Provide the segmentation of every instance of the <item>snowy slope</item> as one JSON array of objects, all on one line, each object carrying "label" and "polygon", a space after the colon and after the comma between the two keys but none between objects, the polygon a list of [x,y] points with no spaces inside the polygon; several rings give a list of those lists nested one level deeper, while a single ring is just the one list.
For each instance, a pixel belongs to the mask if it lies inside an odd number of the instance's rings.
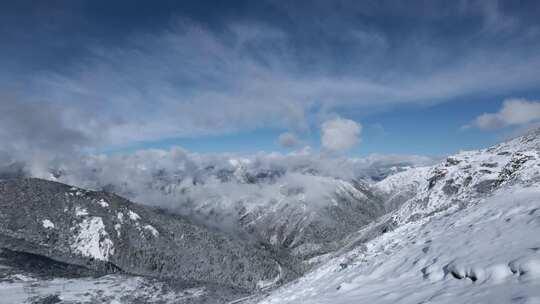
[{"label": "snowy slope", "polygon": [[184,282],[177,280],[162,280],[151,277],[134,276],[123,273],[118,273],[101,276],[87,268],[58,262],[42,256],[0,249],[0,304],[16,304],[23,303],[42,304],[46,303],[83,304],[107,303],[112,304],[153,303],[157,304],[172,303],[194,304],[211,303],[226,303],[246,296],[247,292],[237,289],[227,288],[226,286],[199,282]]},{"label": "snowy slope", "polygon": [[378,191],[386,195],[386,205],[392,205],[399,208],[382,217],[351,236],[349,245],[324,264],[298,280],[272,292],[264,298],[252,300],[269,303],[540,303],[540,139],[538,131],[483,150],[462,152],[433,167],[419,168],[396,174],[375,185]]},{"label": "snowy slope", "polygon": [[334,259],[299,280],[273,292],[260,303],[472,303],[540,303],[540,189],[517,187],[511,190],[498,191],[494,196],[487,198],[468,208],[455,212],[446,212],[405,224],[340,257]]},{"label": "snowy slope", "polygon": [[96,278],[90,277],[68,279],[64,278],[56,278],[49,280],[44,280],[30,276],[20,275],[4,277],[0,284],[0,292],[2,296],[0,300],[1,304],[26,303],[109,303],[113,304],[130,303],[204,303],[208,296],[215,296],[215,294],[208,294],[205,287],[187,288],[175,290],[163,282],[147,278],[121,275],[109,275]]},{"label": "snowy slope", "polygon": [[194,281],[225,285],[246,289],[257,289],[259,282],[266,282],[275,278],[288,279],[289,269],[268,251],[233,239],[224,234],[195,225],[185,218],[159,210],[135,204],[118,196],[109,193],[89,191],[59,183],[37,179],[11,179],[0,182],[0,249],[32,254],[69,264],[95,270],[100,274],[122,271],[126,273],[180,281]]},{"label": "snowy slope", "polygon": [[513,185],[537,185],[540,180],[539,166],[540,162],[539,150],[524,150],[516,146],[504,144],[485,150],[462,152],[447,158],[445,162],[431,168],[423,175],[419,175],[416,181],[419,185],[417,193],[402,206],[393,218],[397,225],[449,208],[462,208],[480,199],[498,189]]}]

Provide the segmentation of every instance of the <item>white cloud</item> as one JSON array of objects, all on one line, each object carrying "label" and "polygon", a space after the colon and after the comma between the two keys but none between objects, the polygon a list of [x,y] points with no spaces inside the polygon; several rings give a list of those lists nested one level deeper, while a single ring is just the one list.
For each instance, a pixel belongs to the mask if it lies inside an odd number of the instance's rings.
[{"label": "white cloud", "polygon": [[[134,153],[106,155],[85,155],[70,162],[53,164],[44,164],[42,168],[51,168],[60,173],[58,181],[84,188],[111,191],[143,204],[155,205],[182,213],[195,220],[205,221],[209,225],[219,227],[225,230],[238,224],[238,201],[244,201],[254,208],[263,204],[274,204],[282,199],[280,193],[287,188],[299,188],[305,190],[306,208],[315,208],[328,200],[327,194],[335,188],[329,189],[324,181],[336,178],[347,180],[356,179],[379,180],[381,176],[394,172],[395,167],[422,166],[434,163],[432,158],[413,155],[373,155],[363,158],[338,157],[322,153],[313,153],[306,149],[292,153],[258,153],[254,155],[244,155],[224,153],[212,154],[192,153],[181,148],[176,147],[168,150],[140,150]],[[50,178],[47,172],[29,169],[28,174],[35,177]],[[247,176],[259,179],[257,184],[248,183]],[[221,218],[214,222],[214,216]]]},{"label": "white cloud", "polygon": [[328,151],[335,152],[344,152],[348,150],[360,141],[360,135],[362,128],[360,124],[354,121],[340,118],[326,121],[321,125],[321,143],[323,148]]},{"label": "white cloud", "polygon": [[[503,102],[501,109],[495,113],[485,113],[477,117],[472,123],[472,125],[482,129],[492,129],[501,128],[509,126],[520,126],[540,120],[540,101],[531,101],[524,99],[508,99]],[[466,128],[470,126],[469,125],[464,127]]]},{"label": "white cloud", "polygon": [[[106,146],[128,144],[174,137],[187,137],[231,132],[261,128],[289,128],[296,131],[305,131],[316,122],[309,120],[314,109],[325,113],[313,113],[324,115],[339,109],[360,109],[367,113],[402,103],[434,103],[465,94],[500,91],[538,85],[539,52],[527,53],[525,49],[510,53],[500,52],[496,49],[472,49],[451,65],[439,65],[417,71],[398,66],[389,70],[376,69],[368,65],[354,73],[333,74],[336,62],[331,58],[319,58],[315,72],[307,70],[297,58],[286,33],[272,27],[231,25],[228,29],[236,39],[226,41],[217,34],[190,23],[156,34],[134,35],[126,44],[116,48],[103,46],[93,47],[91,55],[70,68],[57,72],[32,73],[25,82],[30,88],[25,94],[40,93],[29,98],[57,105],[61,109],[71,109],[68,127],[82,131],[85,136],[98,134]],[[422,54],[421,58],[430,58],[444,54],[445,50],[418,48],[405,52]],[[369,33],[370,38],[383,33]],[[255,48],[258,56],[251,56]],[[505,77],[500,77],[501,71],[505,71]]]},{"label": "white cloud", "polygon": [[[170,138],[215,135],[266,128],[285,129],[298,133],[317,127],[319,117],[351,110],[365,115],[406,103],[424,104],[443,102],[456,97],[472,94],[495,94],[527,88],[536,88],[539,83],[540,55],[537,35],[509,19],[497,5],[479,7],[486,17],[486,27],[504,24],[504,29],[518,28],[503,48],[493,43],[482,43],[491,33],[471,33],[479,43],[452,48],[411,33],[403,41],[376,27],[369,29],[353,27],[335,38],[343,42],[338,44],[348,55],[333,51],[334,37],[328,47],[299,49],[293,32],[272,24],[234,22],[226,24],[217,33],[191,21],[174,22],[160,31],[134,32],[119,43],[101,44],[94,39],[80,45],[85,50],[77,60],[61,62],[61,67],[29,73],[6,69],[0,71],[1,92],[20,87],[25,101],[29,100],[36,108],[51,107],[60,119],[62,129],[78,133],[81,138],[76,144],[86,149],[101,148],[114,149],[146,141],[157,141]],[[28,147],[20,150],[34,149],[31,134],[16,138]],[[25,128],[26,120],[16,119],[11,129]],[[55,134],[40,137],[46,142],[54,143]],[[9,113],[0,111],[0,126],[5,126],[2,122]],[[42,154],[42,147],[35,149],[37,154]],[[1,142],[10,137],[0,135]],[[487,116],[488,123],[497,122]]]},{"label": "white cloud", "polygon": [[303,144],[302,140],[301,140],[293,133],[289,132],[285,132],[285,133],[280,134],[278,138],[278,142],[282,147],[287,148],[292,148],[297,147]]}]

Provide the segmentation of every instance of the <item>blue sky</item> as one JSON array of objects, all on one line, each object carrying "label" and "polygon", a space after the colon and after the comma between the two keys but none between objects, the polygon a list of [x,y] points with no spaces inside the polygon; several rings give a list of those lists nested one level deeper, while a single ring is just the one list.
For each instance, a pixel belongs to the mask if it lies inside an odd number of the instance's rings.
[{"label": "blue sky", "polygon": [[[8,153],[32,149],[59,154],[79,151],[128,152],[150,148],[167,148],[178,145],[195,152],[223,152],[252,153],[260,151],[288,152],[308,146],[312,149],[356,156],[378,153],[440,155],[487,146],[519,131],[536,125],[540,119],[540,4],[536,1],[361,1],[297,1],[290,3],[279,1],[79,1],[21,1],[0,3],[0,65],[1,126],[0,139],[10,144],[5,148]],[[278,139],[285,134],[290,138],[286,143]]]},{"label": "blue sky", "polygon": [[[357,113],[344,113],[343,117],[361,121],[364,127],[361,142],[347,153],[353,156],[366,156],[370,154],[420,154],[432,156],[442,156],[464,150],[488,147],[514,134],[506,130],[499,131],[475,129],[463,130],[461,127],[471,121],[477,116],[485,112],[496,112],[501,106],[503,100],[515,96],[511,94],[485,98],[480,97],[472,98],[461,98],[431,106],[404,106],[365,117]],[[276,138],[287,129],[257,129],[245,132],[236,132],[232,134],[181,138],[171,138],[162,140],[137,143],[123,147],[114,148],[106,151],[116,153],[148,148],[168,149],[175,146],[180,146],[192,151],[204,153],[221,152],[250,153],[275,151],[286,153],[291,150],[281,146]],[[307,145],[315,149],[320,149],[320,132],[316,131],[304,135],[303,139]],[[520,92],[521,96],[533,98],[536,92]],[[413,136],[419,133],[423,136]]]}]

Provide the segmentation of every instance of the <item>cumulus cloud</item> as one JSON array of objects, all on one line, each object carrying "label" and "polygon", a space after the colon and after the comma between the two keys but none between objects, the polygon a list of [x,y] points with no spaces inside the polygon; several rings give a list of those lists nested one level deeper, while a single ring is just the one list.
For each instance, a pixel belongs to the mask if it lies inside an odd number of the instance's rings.
[{"label": "cumulus cloud", "polygon": [[360,134],[362,129],[362,125],[352,120],[340,118],[335,119],[329,120],[324,122],[321,127],[321,142],[323,149],[333,152],[344,152],[348,150],[358,143],[360,142]]},{"label": "cumulus cloud", "polygon": [[294,133],[289,132],[285,132],[285,133],[280,134],[278,138],[278,142],[282,147],[287,148],[293,148],[301,146],[304,142],[298,138]]},{"label": "cumulus cloud", "polygon": [[[540,120],[540,101],[531,101],[524,99],[508,99],[503,102],[501,109],[495,113],[485,113],[477,117],[470,125],[483,129],[494,129],[512,126],[522,126]],[[471,126],[469,125],[465,127]]]}]

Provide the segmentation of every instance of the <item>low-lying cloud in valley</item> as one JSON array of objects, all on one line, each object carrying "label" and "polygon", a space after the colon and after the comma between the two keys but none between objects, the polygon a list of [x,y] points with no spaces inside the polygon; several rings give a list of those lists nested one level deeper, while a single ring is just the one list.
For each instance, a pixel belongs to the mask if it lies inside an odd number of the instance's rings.
[{"label": "low-lying cloud in valley", "polygon": [[251,209],[286,204],[288,198],[293,205],[305,202],[306,210],[315,211],[329,204],[330,198],[340,180],[351,182],[356,180],[375,181],[389,175],[411,167],[431,165],[437,160],[432,158],[412,155],[373,155],[363,158],[334,157],[324,154],[302,151],[285,154],[275,153],[259,153],[248,156],[229,154],[204,154],[192,153],[180,148],[173,148],[169,150],[151,149],[123,155],[88,155],[63,164],[50,164],[49,171],[40,176],[43,171],[29,172],[30,175],[51,179],[89,189],[111,191],[143,204],[164,208],[188,216],[194,220],[201,221],[206,225],[229,231],[238,229],[238,206],[246,206]]}]

